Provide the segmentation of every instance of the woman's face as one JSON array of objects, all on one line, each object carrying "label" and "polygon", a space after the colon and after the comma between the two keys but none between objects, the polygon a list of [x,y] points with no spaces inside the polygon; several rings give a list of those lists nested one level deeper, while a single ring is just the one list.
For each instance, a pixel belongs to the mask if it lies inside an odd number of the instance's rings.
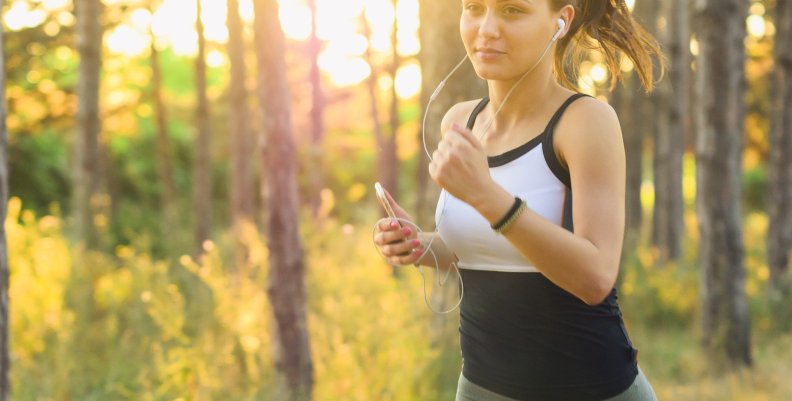
[{"label": "woman's face", "polygon": [[[506,80],[517,79],[535,64],[558,29],[558,14],[550,9],[549,0],[462,0],[463,9],[460,24],[460,33],[468,55],[477,73],[483,80]],[[552,63],[552,50],[543,59]]]}]

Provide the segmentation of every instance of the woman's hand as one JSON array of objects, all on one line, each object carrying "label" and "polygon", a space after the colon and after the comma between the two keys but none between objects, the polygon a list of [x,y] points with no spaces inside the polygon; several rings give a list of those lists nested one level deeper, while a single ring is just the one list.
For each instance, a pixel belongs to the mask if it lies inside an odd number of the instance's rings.
[{"label": "woman's hand", "polygon": [[397,220],[390,218],[384,218],[378,221],[375,228],[374,238],[374,242],[388,262],[393,265],[404,265],[416,263],[423,255],[423,251],[420,240],[418,239],[417,226],[412,222],[412,218],[401,208],[391,196],[389,192],[385,190],[386,197],[394,212],[398,218],[403,220]]},{"label": "woman's hand", "polygon": [[433,159],[429,166],[429,173],[433,180],[453,196],[469,204],[474,205],[493,183],[489,171],[487,157],[482,145],[469,129],[464,128],[454,123],[451,130],[446,133],[433,154]]}]

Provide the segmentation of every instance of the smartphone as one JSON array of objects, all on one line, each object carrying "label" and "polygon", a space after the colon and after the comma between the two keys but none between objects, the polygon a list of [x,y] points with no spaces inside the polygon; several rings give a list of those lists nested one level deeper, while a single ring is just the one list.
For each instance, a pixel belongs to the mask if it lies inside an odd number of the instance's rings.
[{"label": "smartphone", "polygon": [[[385,192],[382,186],[379,182],[375,182],[374,186],[376,195],[378,200],[388,215],[390,217],[395,219],[396,215],[387,199]],[[409,255],[409,252],[404,253],[398,255],[400,256],[405,256]],[[399,220],[395,220],[399,226],[399,227],[403,227]],[[401,241],[395,241],[391,243],[397,243]]]},{"label": "smartphone", "polygon": [[[378,200],[388,215],[390,217],[395,219],[396,217],[395,213],[392,208],[386,197],[385,192],[382,186],[379,182],[375,182],[374,186],[375,190]],[[397,223],[401,226],[401,224],[397,219]]]}]

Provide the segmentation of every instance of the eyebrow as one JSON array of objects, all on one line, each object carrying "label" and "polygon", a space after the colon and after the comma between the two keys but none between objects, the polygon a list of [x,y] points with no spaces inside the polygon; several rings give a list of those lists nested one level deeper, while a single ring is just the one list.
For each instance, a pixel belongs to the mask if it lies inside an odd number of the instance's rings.
[{"label": "eyebrow", "polygon": [[[533,0],[516,0],[520,3],[523,3],[530,6],[534,5],[534,4]],[[497,0],[498,3],[505,3],[514,0]]]}]

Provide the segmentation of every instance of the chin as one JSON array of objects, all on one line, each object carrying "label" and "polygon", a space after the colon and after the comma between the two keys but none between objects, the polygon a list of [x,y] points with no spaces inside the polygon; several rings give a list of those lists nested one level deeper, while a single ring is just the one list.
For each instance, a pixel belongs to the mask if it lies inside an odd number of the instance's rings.
[{"label": "chin", "polygon": [[491,68],[481,68],[474,65],[474,71],[478,77],[484,80],[505,80],[510,78],[501,72],[496,71]]}]

